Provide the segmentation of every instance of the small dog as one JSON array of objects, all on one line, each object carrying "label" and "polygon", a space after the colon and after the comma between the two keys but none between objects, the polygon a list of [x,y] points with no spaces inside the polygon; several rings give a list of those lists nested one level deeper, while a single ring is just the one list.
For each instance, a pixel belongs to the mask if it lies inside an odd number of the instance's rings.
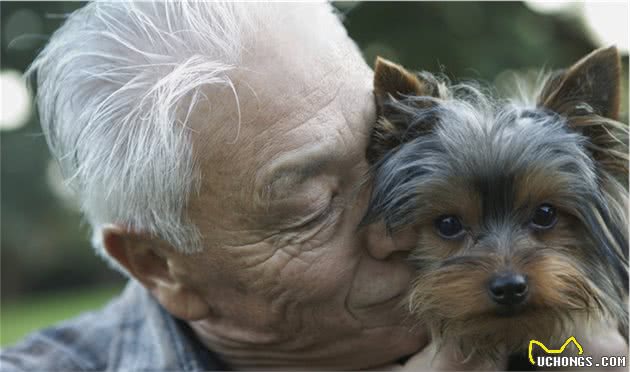
[{"label": "small dog", "polygon": [[417,235],[417,246],[409,255],[418,272],[407,300],[412,313],[431,330],[433,338],[441,345],[457,345],[463,357],[497,358],[500,353],[521,353],[532,339],[558,346],[575,331],[598,322],[615,322],[627,340],[628,326],[628,158],[627,125],[617,122],[619,109],[620,61],[617,50],[613,47],[594,51],[568,69],[549,74],[529,104],[495,98],[471,84],[452,85],[427,72],[415,74],[394,63],[378,58],[375,65],[374,90],[379,118],[371,136],[366,156],[372,165],[372,196],[363,224],[384,220],[389,232],[410,227]]}]

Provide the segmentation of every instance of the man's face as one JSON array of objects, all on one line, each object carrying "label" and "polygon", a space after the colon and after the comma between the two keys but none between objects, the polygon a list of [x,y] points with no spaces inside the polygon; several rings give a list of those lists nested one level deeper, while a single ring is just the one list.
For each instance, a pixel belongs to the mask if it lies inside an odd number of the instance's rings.
[{"label": "man's face", "polygon": [[191,324],[202,341],[237,367],[307,366],[312,367],[360,368],[390,361],[418,350],[426,340],[403,325],[406,309],[400,305],[413,271],[405,261],[405,252],[411,246],[400,237],[389,238],[379,226],[357,228],[366,207],[368,191],[359,189],[368,168],[365,156],[368,134],[375,119],[371,72],[345,37],[334,43],[308,35],[312,42],[293,42],[295,35],[277,35],[256,46],[243,67],[232,75],[240,105],[241,123],[239,127],[237,107],[232,90],[227,88],[211,97],[209,102],[221,101],[196,114],[193,144],[202,176],[201,192],[190,201],[189,214],[203,236],[204,251],[198,254],[177,256],[171,264],[171,271],[206,301],[210,309],[210,317]]}]

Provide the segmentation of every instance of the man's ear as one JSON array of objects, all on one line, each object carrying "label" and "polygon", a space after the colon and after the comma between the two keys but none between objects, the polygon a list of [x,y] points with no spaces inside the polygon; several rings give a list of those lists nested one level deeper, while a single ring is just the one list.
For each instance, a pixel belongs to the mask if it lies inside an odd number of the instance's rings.
[{"label": "man's ear", "polygon": [[[374,93],[377,110],[378,119],[372,131],[370,141],[366,155],[369,162],[373,164],[387,152],[395,148],[406,140],[410,133],[416,133],[408,130],[410,125],[413,108],[420,108],[432,105],[434,101],[418,99],[419,97],[446,98],[446,87],[431,74],[424,71],[417,74],[407,71],[404,67],[377,56],[374,69]],[[406,99],[407,106],[400,106],[398,102]]]},{"label": "man's ear", "polygon": [[103,229],[103,240],[104,246],[109,255],[117,261],[127,272],[144,285],[167,311],[176,317],[190,321],[205,319],[209,314],[209,307],[202,297],[173,275],[171,268],[172,260],[177,254],[172,248],[162,241],[145,235],[130,232],[116,226],[111,226]]},{"label": "man's ear", "polygon": [[614,120],[618,120],[620,97],[620,59],[617,47],[611,47],[598,49],[586,56],[566,70],[557,72],[548,82],[543,89],[538,101],[538,105],[568,117],[583,114],[594,114]]}]

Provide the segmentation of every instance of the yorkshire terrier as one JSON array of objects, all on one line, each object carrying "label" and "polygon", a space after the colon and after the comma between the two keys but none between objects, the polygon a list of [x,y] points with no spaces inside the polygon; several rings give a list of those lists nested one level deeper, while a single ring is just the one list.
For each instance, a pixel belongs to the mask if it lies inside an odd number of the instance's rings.
[{"label": "yorkshire terrier", "polygon": [[500,353],[517,354],[526,350],[531,339],[558,346],[574,332],[597,322],[614,322],[627,341],[628,332],[628,128],[619,121],[620,59],[616,48],[612,47],[594,51],[567,69],[547,75],[537,92],[521,102],[515,99],[500,99],[473,84],[453,84],[428,72],[412,73],[387,60],[376,58],[374,92],[379,118],[372,133],[366,155],[372,166],[372,194],[363,225],[384,220],[389,233],[408,227],[417,234],[417,244],[409,256],[418,272],[407,299],[410,310],[430,331],[438,345],[456,345],[462,357],[497,358]]}]

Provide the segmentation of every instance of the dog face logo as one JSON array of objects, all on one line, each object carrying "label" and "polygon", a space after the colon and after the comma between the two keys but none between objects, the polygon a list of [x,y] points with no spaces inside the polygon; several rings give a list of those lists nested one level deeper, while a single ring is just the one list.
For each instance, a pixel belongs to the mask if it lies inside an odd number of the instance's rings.
[{"label": "dog face logo", "polygon": [[583,349],[579,342],[578,342],[574,336],[570,336],[559,349],[550,349],[546,347],[543,343],[537,340],[532,339],[529,343],[528,350],[528,354],[529,360],[532,365],[536,365],[535,359],[532,354],[533,348],[534,345],[538,345],[545,353],[550,354],[560,354],[564,352],[566,347],[572,342],[576,346],[578,351],[578,355],[583,355]]}]

